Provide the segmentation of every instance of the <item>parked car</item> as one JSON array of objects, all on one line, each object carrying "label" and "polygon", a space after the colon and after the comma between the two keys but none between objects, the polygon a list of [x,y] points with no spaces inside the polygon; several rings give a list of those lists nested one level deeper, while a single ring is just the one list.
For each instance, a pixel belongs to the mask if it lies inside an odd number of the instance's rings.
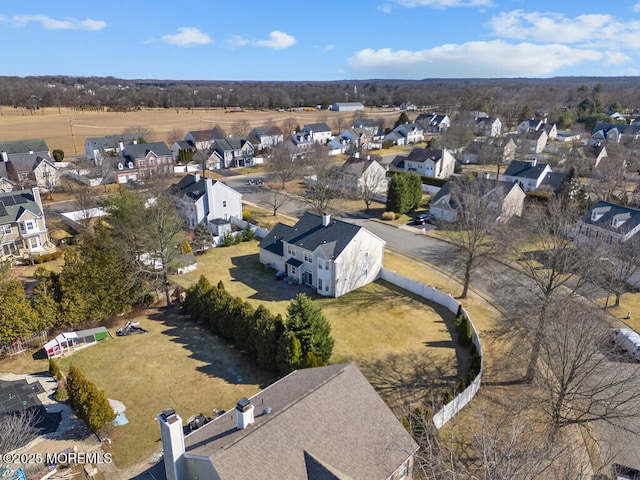
[{"label": "parked car", "polygon": [[414,218],[414,224],[419,225],[423,225],[426,223],[431,223],[430,220],[429,216],[426,214],[420,214]]},{"label": "parked car", "polygon": [[612,328],[610,330],[612,342],[627,352],[633,358],[637,361],[640,361],[640,334],[630,328]]}]

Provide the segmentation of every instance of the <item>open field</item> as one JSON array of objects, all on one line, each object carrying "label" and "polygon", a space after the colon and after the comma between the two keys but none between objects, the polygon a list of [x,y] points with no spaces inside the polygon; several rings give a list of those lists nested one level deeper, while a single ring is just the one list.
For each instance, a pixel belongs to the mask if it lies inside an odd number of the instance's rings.
[{"label": "open field", "polygon": [[[149,128],[154,132],[151,141],[167,141],[170,132],[176,129],[185,133],[191,130],[202,130],[218,126],[229,132],[235,124],[246,121],[251,127],[272,124],[282,127],[285,122],[301,125],[320,122],[325,122],[334,130],[343,130],[354,117],[354,112],[312,111],[279,112],[273,111],[240,111],[217,109],[144,109],[127,112],[107,112],[83,111],[64,108],[44,108],[31,113],[25,110],[2,106],[0,110],[0,141],[20,140],[41,138],[45,140],[50,149],[62,149],[66,156],[84,153],[84,145],[86,138],[122,133],[127,128],[138,126]],[[381,111],[376,109],[358,113],[363,114],[368,118],[383,118],[390,128],[401,113],[396,111]]]}]

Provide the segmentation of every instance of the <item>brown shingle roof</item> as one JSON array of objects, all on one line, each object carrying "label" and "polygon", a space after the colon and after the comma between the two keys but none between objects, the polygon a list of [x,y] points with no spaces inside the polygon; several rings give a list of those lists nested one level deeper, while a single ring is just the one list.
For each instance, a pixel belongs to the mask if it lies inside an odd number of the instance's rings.
[{"label": "brown shingle roof", "polygon": [[209,458],[221,479],[253,478],[286,480],[315,478],[311,470],[330,472],[335,478],[370,479],[386,479],[408,458],[417,450],[418,446],[354,364],[341,364],[296,371],[250,398],[254,406],[255,423],[242,430],[236,429],[235,409],[226,413],[185,438],[186,454]]}]

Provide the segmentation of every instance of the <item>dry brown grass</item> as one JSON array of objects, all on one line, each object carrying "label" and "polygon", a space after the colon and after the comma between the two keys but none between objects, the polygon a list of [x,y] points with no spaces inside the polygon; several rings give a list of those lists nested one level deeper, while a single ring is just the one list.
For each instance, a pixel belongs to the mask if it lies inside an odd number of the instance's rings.
[{"label": "dry brown grass", "polygon": [[[0,108],[0,141],[20,140],[41,138],[45,140],[50,149],[62,149],[67,156],[84,153],[84,143],[87,138],[121,133],[129,127],[142,126],[152,129],[154,133],[152,141],[166,141],[170,133],[176,128],[185,132],[192,130],[203,130],[217,125],[228,132],[235,123],[247,120],[252,127],[271,124],[282,126],[290,117],[301,126],[310,123],[325,122],[332,128],[336,129],[338,119],[343,118],[343,128],[354,118],[354,114],[349,112],[313,111],[280,112],[268,111],[246,111],[238,112],[220,109],[145,109],[127,112],[94,112],[69,109],[45,108],[31,112],[4,106]],[[400,114],[395,111],[368,110],[363,114],[369,118],[385,118],[390,127]]]}]

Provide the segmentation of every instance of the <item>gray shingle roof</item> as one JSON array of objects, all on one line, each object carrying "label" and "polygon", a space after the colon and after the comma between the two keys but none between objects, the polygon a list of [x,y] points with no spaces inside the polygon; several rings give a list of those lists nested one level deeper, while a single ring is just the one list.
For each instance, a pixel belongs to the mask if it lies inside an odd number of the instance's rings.
[{"label": "gray shingle roof", "polygon": [[260,247],[274,253],[282,254],[282,242],[298,246],[310,251],[322,246],[324,252],[330,258],[337,258],[362,227],[349,223],[331,218],[328,227],[322,226],[322,216],[306,212],[292,228],[280,223],[260,242]]},{"label": "gray shingle roof", "polygon": [[86,139],[85,143],[89,143],[94,150],[115,149],[119,147],[119,143],[121,142],[126,145],[131,143],[138,138],[138,135],[132,134],[123,134],[121,135],[112,135],[101,137],[91,137]]},{"label": "gray shingle roof", "polygon": [[[587,224],[595,225],[605,230],[614,231],[624,234],[633,229],[640,224],[640,210],[629,207],[617,205],[609,202],[599,201],[586,212],[582,218],[582,221]],[[628,219],[615,230],[612,225],[613,218],[618,215],[628,216]],[[590,218],[594,210],[599,210],[604,214],[595,221]]]},{"label": "gray shingle roof", "polygon": [[536,162],[536,166],[532,166],[532,162],[526,161],[522,161],[512,160],[508,166],[503,175],[517,177],[534,179],[538,179],[547,165],[546,163]]},{"label": "gray shingle roof", "polygon": [[41,217],[43,213],[34,198],[31,190],[21,190],[5,193],[0,193],[0,225],[15,223],[25,210],[32,212],[36,216]]},{"label": "gray shingle roof", "polygon": [[154,143],[138,144],[133,144],[126,146],[122,153],[124,157],[132,160],[145,157],[150,150],[157,156],[171,156],[173,155],[171,151],[164,142],[152,142]]},{"label": "gray shingle roof", "polygon": [[417,450],[417,445],[354,364],[340,364],[295,371],[252,397],[251,402],[254,406],[255,423],[242,430],[236,428],[235,409],[224,414],[185,438],[186,453],[209,458],[221,479],[251,478],[288,480],[313,479],[386,479],[408,458]]},{"label": "gray shingle roof", "polygon": [[204,130],[194,131],[187,132],[193,137],[196,142],[207,141],[224,138],[224,136],[219,130],[215,129]]},{"label": "gray shingle roof", "polygon": [[[202,197],[206,192],[205,180],[200,176],[196,182],[196,176],[192,174],[187,174],[177,183],[172,185],[170,190],[173,195],[180,196],[186,195],[187,196],[195,201]],[[216,184],[216,180],[212,180],[212,184]]]},{"label": "gray shingle roof", "polygon": [[331,128],[325,123],[316,123],[314,124],[307,124],[303,126],[303,130],[306,131],[312,131],[317,133],[320,132],[331,132]]},{"label": "gray shingle roof", "polygon": [[46,143],[43,139],[34,139],[32,140],[26,140],[14,141],[0,142],[0,150],[9,153],[7,154],[24,153],[28,153],[29,151],[38,152],[48,152],[49,149]]}]

